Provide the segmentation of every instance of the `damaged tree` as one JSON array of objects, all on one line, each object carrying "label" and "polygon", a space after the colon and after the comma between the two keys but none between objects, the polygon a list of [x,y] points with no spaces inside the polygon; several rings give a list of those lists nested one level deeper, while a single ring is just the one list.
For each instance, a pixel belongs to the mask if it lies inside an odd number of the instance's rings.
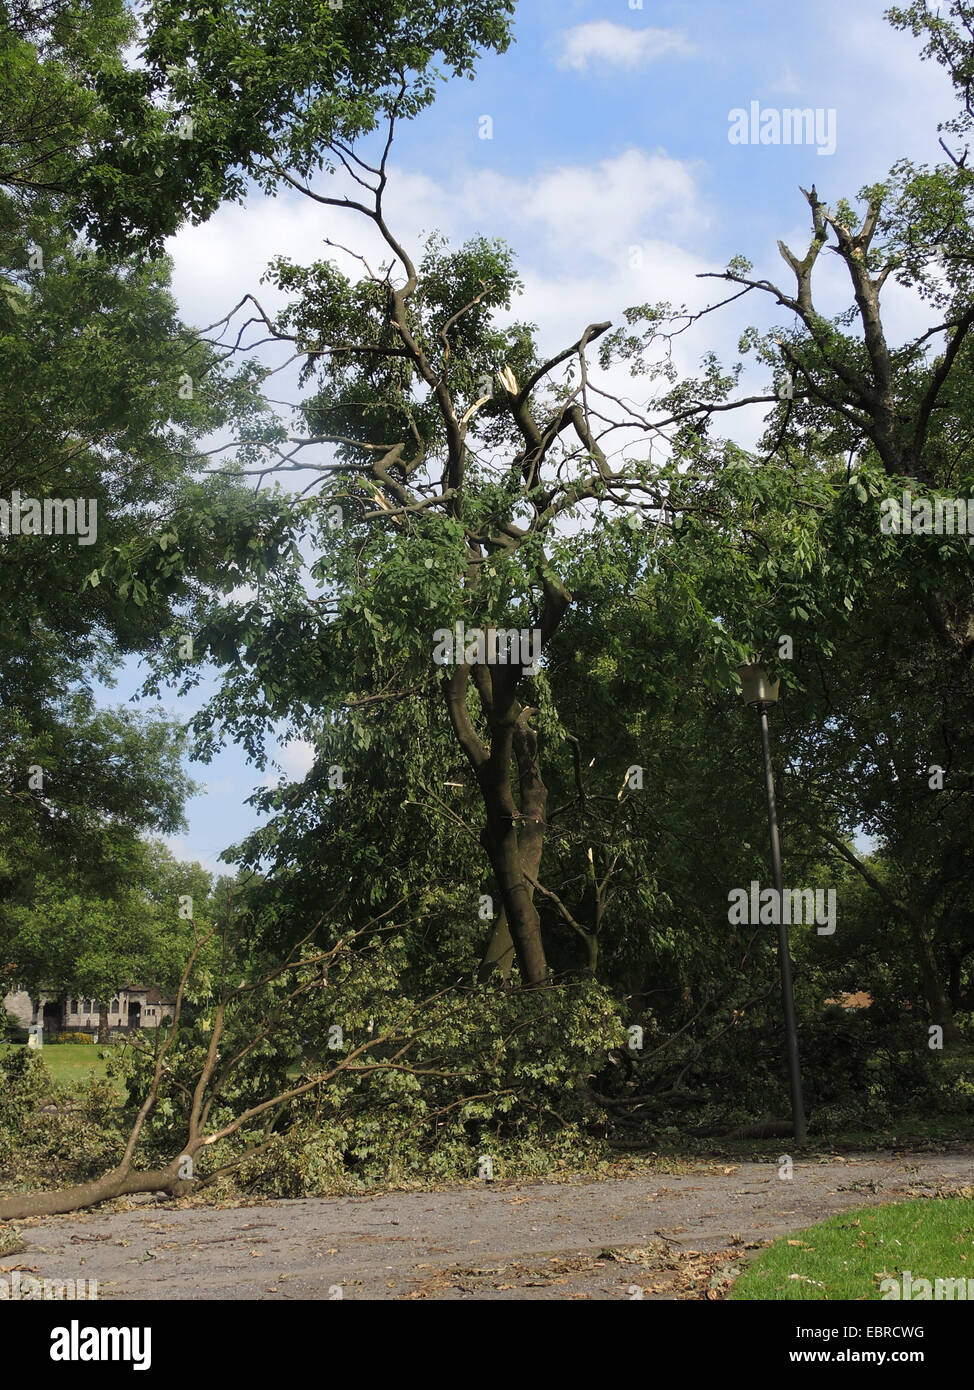
[{"label": "damaged tree", "polygon": [[[579,923],[559,895],[539,882],[548,821],[545,751],[536,716],[547,698],[546,653],[573,600],[565,582],[566,538],[588,516],[616,522],[618,543],[630,551],[643,506],[653,509],[656,537],[665,536],[672,515],[661,466],[645,461],[653,438],[667,446],[666,427],[705,422],[710,386],[650,422],[594,381],[587,356],[597,343],[601,370],[635,357],[639,345],[606,322],[591,324],[567,347],[551,356],[541,355],[529,324],[497,325],[518,287],[511,254],[502,244],[479,237],[453,252],[434,236],[415,260],[388,226],[384,207],[395,110],[383,146],[371,163],[340,141],[329,147],[342,187],[319,191],[271,157],[258,170],[265,184],[295,189],[328,213],[326,242],[335,258],[301,268],[279,257],[267,275],[291,302],[274,316],[248,293],[206,341],[239,355],[268,340],[288,344],[310,390],[287,419],[271,419],[223,447],[237,455],[228,472],[266,478],[297,472],[312,498],[303,511],[317,552],[310,572],[326,597],[296,594],[296,584],[265,584],[261,604],[199,614],[200,648],[219,662],[230,649],[276,711],[315,711],[301,735],[324,746],[326,718],[341,713],[368,724],[388,702],[426,698],[436,678],[454,739],[477,789],[481,815],[462,825],[481,844],[500,902],[481,965],[482,979],[496,968],[506,977],[515,959],[524,983],[539,986],[550,974],[535,891],[547,894],[561,918],[583,936],[590,967],[612,867],[607,867],[591,896],[600,919]],[[452,669],[436,666],[435,635],[459,622],[488,639],[457,651]],[[530,642],[494,661],[494,631],[528,633]],[[608,434],[641,449],[643,459],[608,458],[603,444]],[[234,691],[228,683],[218,716],[233,725]],[[258,395],[270,371],[251,379],[256,409],[269,409]],[[351,220],[359,235],[339,241],[337,229]],[[616,786],[625,783],[625,764],[609,773]],[[524,661],[524,646],[541,655],[540,665]],[[242,727],[254,711],[237,708]]]},{"label": "damaged tree", "polygon": [[[276,964],[219,991],[213,1004],[191,1025],[185,1019],[187,992],[207,948],[216,941],[222,951],[221,976],[227,979],[246,969],[247,942],[230,938],[228,921],[199,934],[181,977],[172,1024],[160,1042],[137,1045],[151,1064],[140,1104],[117,1165],[99,1179],[58,1190],[0,1195],[0,1222],[80,1210],[119,1197],[152,1192],[184,1197],[237,1171],[287,1133],[293,1102],[318,1092],[337,1076],[387,1069],[411,1070],[409,1056],[421,1039],[459,1007],[461,996],[447,990],[426,999],[397,1001],[389,1026],[361,1026],[361,1039],[345,1038],[341,1027],[324,1030],[317,1058],[298,1047],[289,1059],[287,1040],[305,1004],[324,1017],[326,1007],[354,1033],[349,999],[336,996],[335,973],[362,969],[385,935],[397,929],[385,914],[322,950],[313,946],[320,922]],[[163,1167],[138,1168],[139,1143],[152,1116],[166,1099],[181,1105],[182,1140]],[[270,1041],[280,1055],[277,1085],[259,1081],[250,1102],[233,1103],[228,1094]],[[225,1160],[207,1168],[205,1158],[220,1142],[242,1137],[244,1143]],[[382,991],[372,1005],[377,1015],[382,1011]],[[363,1013],[359,1000],[354,1017]]]}]

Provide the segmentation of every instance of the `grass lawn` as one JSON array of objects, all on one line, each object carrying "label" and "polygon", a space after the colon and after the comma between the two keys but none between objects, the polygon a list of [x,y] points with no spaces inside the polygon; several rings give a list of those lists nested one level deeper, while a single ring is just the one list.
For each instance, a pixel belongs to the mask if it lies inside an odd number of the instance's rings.
[{"label": "grass lawn", "polygon": [[[778,1239],[750,1264],[733,1286],[728,1298],[736,1300],[879,1300],[893,1291],[881,1288],[882,1279],[895,1279],[902,1299],[901,1275],[907,1270],[915,1280],[969,1279],[974,1290],[974,1200],[957,1198],[919,1200],[849,1211],[812,1228]],[[914,1283],[908,1296],[912,1301],[926,1292]]]},{"label": "grass lawn", "polygon": [[[106,1049],[96,1045],[73,1043],[44,1044],[39,1054],[56,1084],[67,1085],[86,1078],[92,1073],[100,1080],[107,1077],[106,1061],[98,1054]],[[16,1044],[0,1044],[0,1053],[13,1049]]]}]

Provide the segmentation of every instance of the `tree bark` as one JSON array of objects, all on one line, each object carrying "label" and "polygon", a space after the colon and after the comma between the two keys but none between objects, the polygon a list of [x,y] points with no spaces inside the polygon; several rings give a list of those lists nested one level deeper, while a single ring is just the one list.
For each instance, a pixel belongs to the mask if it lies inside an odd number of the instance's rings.
[{"label": "tree bark", "polygon": [[[485,808],[485,824],[480,838],[493,870],[523,981],[528,987],[544,983],[548,974],[539,918],[521,858],[520,827],[525,818],[515,802],[510,779],[516,743],[529,763],[537,757],[536,736],[526,724],[530,713],[521,707],[514,694],[520,667],[461,665],[444,679],[444,692],[453,730],[475,773]],[[527,801],[533,812],[526,842],[532,854],[539,854],[544,831],[543,811],[547,793],[537,775],[534,780],[529,766],[527,774],[531,786]],[[475,682],[490,732],[489,749],[474,729],[466,701],[471,676]]]},{"label": "tree bark", "polygon": [[920,970],[924,994],[933,1022],[943,1028],[944,1042],[955,1043],[960,1041],[961,1035],[954,1021],[952,1008],[943,986],[932,942],[928,931],[919,916],[911,912],[908,919],[916,956]]},{"label": "tree bark", "polygon": [[478,982],[485,983],[496,969],[505,981],[509,978],[515,957],[515,948],[507,920],[506,909],[502,907],[494,922],[490,937],[478,971]]},{"label": "tree bark", "polygon": [[498,884],[516,956],[524,983],[529,986],[543,984],[549,975],[541,934],[540,918],[533,902],[533,892],[524,875],[520,854],[515,816],[488,806],[485,844]]},{"label": "tree bark", "polygon": [[16,1194],[0,1199],[0,1221],[6,1221],[74,1212],[122,1196],[146,1192],[165,1192],[174,1197],[193,1186],[178,1177],[178,1166],[174,1164],[163,1170],[133,1171],[126,1166],[119,1167],[102,1177],[87,1183],[55,1191]]},{"label": "tree bark", "polygon": [[[538,945],[541,949],[543,972],[536,981],[525,978],[527,983],[540,983],[547,975],[547,963],[544,957],[540,921],[534,906],[533,880],[537,878],[542,856],[545,832],[548,791],[541,775],[537,732],[530,727],[529,721],[534,711],[530,708],[519,708],[512,741],[519,772],[520,792],[520,815],[517,832],[517,845],[520,873],[525,882],[526,898],[534,912]],[[506,939],[513,953],[514,945],[505,908],[501,915],[504,927],[493,934],[482,967],[487,967],[490,951],[500,952]],[[509,953],[505,979],[509,973],[512,957]]]},{"label": "tree bark", "polygon": [[948,995],[952,1010],[956,1012],[962,1008],[963,1002],[961,987],[961,958],[952,952],[949,965]]}]

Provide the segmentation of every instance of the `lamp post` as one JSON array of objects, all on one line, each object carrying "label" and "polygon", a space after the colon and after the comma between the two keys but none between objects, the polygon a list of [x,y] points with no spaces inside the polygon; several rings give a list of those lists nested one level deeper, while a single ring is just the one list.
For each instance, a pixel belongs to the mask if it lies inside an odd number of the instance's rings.
[{"label": "lamp post", "polygon": [[744,702],[757,710],[761,734],[768,812],[773,878],[779,906],[777,927],[779,962],[786,1035],[791,1103],[794,1136],[797,1146],[806,1143],[807,1131],[803,1101],[792,971],[787,926],[784,921],[784,906],[781,846],[778,824],[771,752],[768,710],[777,703],[780,681],[771,682],[763,668],[758,663],[738,667]]}]

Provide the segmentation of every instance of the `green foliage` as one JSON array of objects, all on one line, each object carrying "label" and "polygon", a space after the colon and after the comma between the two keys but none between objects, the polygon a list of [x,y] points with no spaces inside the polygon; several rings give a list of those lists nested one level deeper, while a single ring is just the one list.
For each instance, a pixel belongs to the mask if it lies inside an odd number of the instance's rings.
[{"label": "green foliage", "polygon": [[512,0],[383,0],[370,6],[325,4],[317,0],[257,0],[243,7],[224,0],[196,0],[188,6],[171,0],[155,0],[143,10],[144,29],[140,68],[125,66],[120,55],[107,57],[95,75],[95,90],[107,124],[81,171],[81,215],[113,248],[140,245],[156,248],[185,219],[202,222],[226,199],[242,199],[250,179],[273,191],[287,175],[302,180],[338,156],[327,149],[371,132],[387,112],[409,119],[434,99],[439,63],[455,77],[469,73],[480,50],[504,51],[508,43]]},{"label": "green foliage", "polygon": [[16,1148],[21,1144],[28,1119],[39,1107],[50,1088],[44,1068],[36,1053],[26,1048],[7,1048],[0,1051],[0,1146],[0,1172],[6,1173]]},{"label": "green foliage", "polygon": [[[180,606],[206,582],[231,575],[228,558],[246,551],[249,563],[258,562],[260,513],[232,483],[196,481],[197,440],[233,412],[238,392],[221,375],[217,356],[179,321],[169,287],[169,263],[123,261],[78,238],[86,176],[115,120],[92,90],[104,74],[122,69],[122,52],[136,35],[136,21],[120,0],[54,0],[42,6],[4,4],[0,32],[0,89],[6,121],[0,142],[0,450],[6,461],[0,479],[3,498],[80,501],[89,525],[77,534],[7,534],[0,574],[0,743],[3,749],[0,874],[0,941],[6,946],[11,928],[7,910],[30,899],[38,872],[107,900],[115,892],[145,832],[171,833],[181,827],[184,799],[193,789],[182,766],[184,739],[171,718],[96,709],[91,691],[124,657],[162,644]],[[0,975],[6,983],[11,964],[4,953]]]},{"label": "green foliage", "polygon": [[117,845],[114,891],[95,893],[61,866],[53,873],[36,870],[29,877],[29,890],[7,904],[0,921],[5,930],[10,969],[18,984],[32,992],[55,985],[59,991],[93,998],[98,1008],[107,1009],[107,1000],[126,983],[149,984],[173,992],[193,939],[194,922],[181,914],[181,900],[191,900],[197,930],[205,932],[211,917],[211,877],[197,865],[181,864],[160,843],[148,844],[140,840],[133,846]]},{"label": "green foliage", "polygon": [[137,1167],[164,1166],[183,1150],[199,1085],[206,1142],[195,1151],[195,1176],[205,1184],[229,1174],[237,1187],[285,1196],[387,1181],[422,1182],[475,1175],[482,1155],[491,1158],[496,1172],[539,1172],[598,1159],[603,1117],[590,1098],[585,1080],[626,1037],[611,993],[590,980],[533,991],[456,984],[429,994],[407,958],[408,937],[398,927],[378,925],[348,944],[337,919],[297,949],[291,964],[277,963],[260,947],[253,922],[240,904],[223,925],[219,960],[192,971],[186,988],[196,1007],[183,1015],[174,1034],[133,1037],[109,1050],[108,1072],[126,1097],[116,1119],[122,1129],[132,1122],[159,1076],[158,1088],[136,1151]]},{"label": "green foliage", "polygon": [[[146,691],[198,691],[216,666],[217,689],[192,718],[196,754],[207,759],[230,737],[262,768],[269,736],[307,739],[315,753],[308,777],[255,792],[263,824],[232,852],[254,881],[199,961],[137,1159],[168,1163],[179,1148],[222,1005],[233,1000],[210,1094],[203,1177],[244,1159],[237,1181],[255,1191],[290,1196],[347,1184],[473,1176],[481,1154],[520,1176],[594,1157],[609,1116],[665,1133],[782,1112],[785,1097],[774,933],[729,926],[728,890],[767,875],[765,814],[754,724],[738,703],[737,665],[759,657],[784,684],[773,740],[789,881],[837,890],[837,937],[792,932],[808,1103],[820,1130],[864,1116],[880,1125],[918,1107],[968,1116],[972,1086],[966,1060],[927,1047],[930,1019],[971,1014],[974,923],[963,892],[972,875],[972,555],[965,538],[891,535],[879,526],[881,502],[907,486],[927,497],[973,494],[970,344],[941,334],[973,323],[972,175],[961,158],[936,169],[901,163],[854,198],[813,205],[813,244],[920,295],[932,329],[882,352],[860,317],[869,286],[832,317],[779,295],[792,320],[739,340],[771,379],[767,433],[753,452],[714,436],[716,413],[733,404],[743,366],[706,353],[693,380],[677,376],[669,336],[693,321],[679,306],[638,304],[598,339],[598,361],[658,386],[671,450],[665,463],[629,457],[616,474],[591,435],[577,349],[545,362],[534,325],[510,320],[520,285],[512,251],[484,234],[455,249],[434,234],[415,261],[385,232],[393,263],[356,279],[325,258],[303,267],[274,255],[267,277],[286,302],[265,327],[304,357],[294,419],[265,394],[262,363],[228,365],[175,314],[166,260],[117,259],[258,186],[271,193],[349,165],[351,141],[427,105],[439,74],[468,74],[478,52],[506,47],[511,6],[502,0],[396,0],[331,7],[313,0],[150,2],[138,26],[120,3],[56,2],[42,11],[4,3],[0,77],[23,140],[0,140],[0,440],[22,493],[91,496],[101,519],[90,548],[27,535],[1,577],[0,724],[7,792],[0,815],[0,974],[104,997],[130,977],[171,986],[194,936],[174,904],[190,892],[201,933],[216,920],[209,876],[142,845],[144,834],[176,829],[187,793],[181,736],[167,719],[95,710],[88,687],[125,653],[152,657]],[[128,1094],[117,1116],[93,1083],[76,1120],[44,1115],[35,1061],[11,1061],[6,1133],[24,1119],[28,1153],[66,1173],[72,1123],[82,1170],[109,1154],[116,1125],[137,1113],[165,1039],[156,1033],[112,1054]],[[493,750],[515,718],[530,754],[477,764],[431,658],[435,631],[546,627],[540,669],[518,674],[510,717],[495,716],[483,668],[462,694],[474,739]],[[466,985],[511,893],[485,849],[517,822],[521,898],[529,882],[554,986],[536,991]],[[333,449],[312,497],[204,475],[203,438],[226,427],[239,469],[272,467],[291,443]],[[920,4],[892,10],[893,23],[922,34],[965,100],[953,133],[968,132],[974,59],[962,4],[939,17]],[[366,939],[316,977],[311,952],[359,930]],[[308,943],[295,996],[273,969],[300,940]],[[354,204],[380,232],[388,148],[375,154],[376,209]],[[535,766],[548,794],[533,820],[520,812]],[[733,256],[725,274],[736,287],[756,289],[747,257]],[[532,826],[544,828],[536,871],[525,877]],[[831,1001],[868,992],[871,1006],[852,1015]],[[629,1024],[645,1030],[642,1052],[626,1049]],[[927,780],[934,764],[949,773],[943,793]],[[343,1052],[381,1038],[344,1067]]]},{"label": "green foliage", "polygon": [[123,1140],[117,1094],[113,1086],[104,1080],[92,1079],[55,1089],[42,1057],[28,1048],[10,1048],[0,1052],[0,1180],[5,1188],[41,1187],[82,1182],[101,1175],[117,1161]]}]

